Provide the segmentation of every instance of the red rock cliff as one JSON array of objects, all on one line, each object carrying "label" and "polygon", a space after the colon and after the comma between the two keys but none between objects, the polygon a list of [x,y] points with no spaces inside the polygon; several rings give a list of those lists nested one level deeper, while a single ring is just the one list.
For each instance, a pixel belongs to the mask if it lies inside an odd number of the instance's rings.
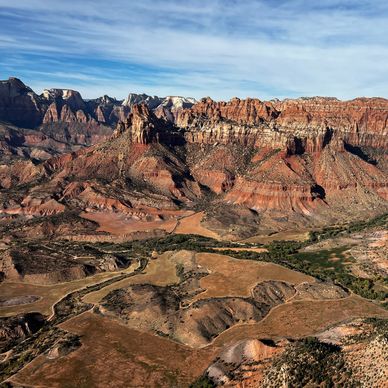
[{"label": "red rock cliff", "polygon": [[333,98],[316,98],[263,102],[256,99],[241,100],[236,98],[228,102],[216,102],[208,98],[202,100],[190,109],[184,109],[176,114],[176,125],[186,130],[186,139],[190,142],[209,143],[220,142],[225,144],[232,141],[238,141],[244,144],[250,144],[259,147],[270,145],[274,148],[289,147],[292,152],[319,152],[333,139],[339,139],[354,146],[367,146],[381,148],[388,148],[388,100],[377,98],[368,99],[362,98],[343,102]]}]

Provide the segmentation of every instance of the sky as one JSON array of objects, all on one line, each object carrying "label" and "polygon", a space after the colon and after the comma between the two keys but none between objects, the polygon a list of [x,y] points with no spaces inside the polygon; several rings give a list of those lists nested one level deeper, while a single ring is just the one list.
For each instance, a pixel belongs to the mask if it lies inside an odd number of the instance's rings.
[{"label": "sky", "polygon": [[163,96],[178,95],[200,98],[208,95],[217,100],[227,100],[235,96],[265,99],[307,96],[335,96],[341,99],[350,99],[360,96],[375,96],[388,97],[388,0],[382,0],[136,0],[0,0],[0,79],[16,76],[39,93],[45,88],[68,88],[78,90],[84,98],[94,98],[106,94],[122,99],[132,92]]}]

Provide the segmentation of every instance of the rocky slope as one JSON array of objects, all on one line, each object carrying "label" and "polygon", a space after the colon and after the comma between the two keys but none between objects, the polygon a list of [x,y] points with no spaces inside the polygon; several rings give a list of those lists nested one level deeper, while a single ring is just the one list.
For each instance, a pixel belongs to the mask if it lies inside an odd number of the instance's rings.
[{"label": "rocky slope", "polygon": [[27,87],[23,82],[16,78],[11,77],[6,81],[0,81],[0,120],[1,120],[13,123],[19,126],[32,127],[36,126],[40,123],[43,112],[41,98],[33,92],[31,88]]},{"label": "rocky slope", "polygon": [[212,386],[245,387],[317,386],[347,386],[382,387],[386,385],[387,375],[387,362],[386,355],[388,343],[385,333],[387,326],[387,320],[371,319],[356,319],[335,325],[324,332],[318,333],[316,337],[310,337],[298,340],[288,340],[283,338],[277,341],[255,338],[233,342],[224,347],[221,353],[206,370],[204,375],[197,382],[199,387],[201,381]]},{"label": "rocky slope", "polygon": [[12,161],[29,159],[35,162],[40,162],[51,158],[57,155],[77,150],[105,140],[111,135],[112,131],[110,127],[101,125],[97,127],[87,124],[84,125],[76,123],[71,126],[61,122],[41,126],[38,130],[21,128],[14,125],[0,122],[0,161],[4,164],[10,164]]},{"label": "rocky slope", "polygon": [[265,317],[273,307],[284,303],[286,299],[294,295],[295,291],[293,287],[285,282],[269,281],[257,284],[253,289],[251,298],[233,297],[214,298],[204,299],[192,302],[191,297],[201,291],[192,286],[195,280],[185,281],[176,286],[161,287],[147,284],[133,285],[126,288],[113,291],[104,299],[100,309],[102,313],[118,317],[132,327],[149,330],[153,330],[160,335],[169,337],[192,347],[205,346],[221,333],[231,327],[239,323],[256,323]]}]

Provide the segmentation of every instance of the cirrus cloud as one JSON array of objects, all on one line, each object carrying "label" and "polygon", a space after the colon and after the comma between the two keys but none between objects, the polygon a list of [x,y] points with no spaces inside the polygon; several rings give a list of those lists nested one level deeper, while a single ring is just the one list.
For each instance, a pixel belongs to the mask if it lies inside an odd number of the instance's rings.
[{"label": "cirrus cloud", "polygon": [[162,95],[180,94],[198,97],[209,95],[217,99],[227,99],[234,96],[263,98],[327,95],[348,99],[363,95],[387,97],[388,83],[388,7],[386,1],[378,0],[368,4],[360,0],[323,0],[319,2],[304,0],[242,0],[192,0],[185,2],[174,0],[133,1],[113,0],[108,4],[102,1],[19,0],[15,2],[0,0],[0,71],[3,79],[11,75],[18,76],[38,91],[47,87],[65,87],[80,90],[84,97],[90,98],[107,93],[122,98],[131,91]]}]

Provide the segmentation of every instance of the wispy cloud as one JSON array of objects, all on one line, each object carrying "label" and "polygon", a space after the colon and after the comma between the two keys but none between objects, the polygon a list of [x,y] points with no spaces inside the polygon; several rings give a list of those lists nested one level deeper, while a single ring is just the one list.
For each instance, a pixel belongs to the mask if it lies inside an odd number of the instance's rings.
[{"label": "wispy cloud", "polygon": [[379,95],[388,97],[388,6],[386,0],[375,0],[370,3],[360,0],[322,0],[318,2],[306,0],[244,0],[193,0],[184,2],[176,0],[144,0],[135,2],[122,0],[102,1],[19,0],[14,2],[0,0],[0,71],[4,76],[17,75],[35,88],[58,86],[78,89],[86,98],[108,93],[122,98],[130,91],[144,92],[162,95],[171,94],[192,95],[196,97],[207,95],[217,98],[256,96],[260,98],[289,97],[304,95],[333,95],[343,98],[351,98],[361,95]]}]

